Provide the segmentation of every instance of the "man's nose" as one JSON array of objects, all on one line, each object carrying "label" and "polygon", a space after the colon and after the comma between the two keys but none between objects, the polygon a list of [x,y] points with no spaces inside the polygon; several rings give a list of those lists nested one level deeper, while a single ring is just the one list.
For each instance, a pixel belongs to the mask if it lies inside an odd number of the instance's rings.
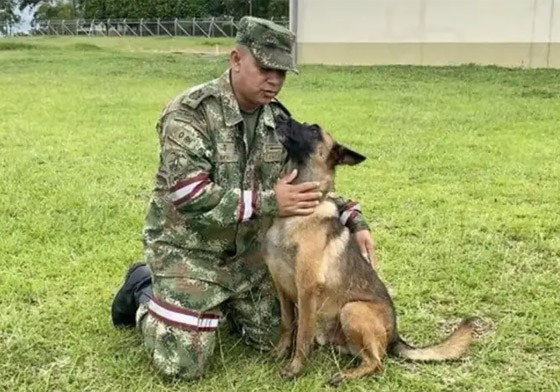
[{"label": "man's nose", "polygon": [[268,77],[268,82],[276,86],[281,84],[283,79],[284,79],[284,75],[283,71],[275,70],[270,70]]}]

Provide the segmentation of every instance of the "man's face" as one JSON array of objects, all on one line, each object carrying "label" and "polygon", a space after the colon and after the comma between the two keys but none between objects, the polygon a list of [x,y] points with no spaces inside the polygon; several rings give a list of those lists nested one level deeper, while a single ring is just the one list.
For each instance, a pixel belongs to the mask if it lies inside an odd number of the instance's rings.
[{"label": "man's face", "polygon": [[265,69],[260,67],[248,49],[244,48],[239,48],[231,54],[231,68],[233,73],[235,73],[235,86],[236,94],[239,94],[246,102],[256,106],[262,106],[268,104],[280,91],[283,85],[286,75],[286,71],[270,69]]}]

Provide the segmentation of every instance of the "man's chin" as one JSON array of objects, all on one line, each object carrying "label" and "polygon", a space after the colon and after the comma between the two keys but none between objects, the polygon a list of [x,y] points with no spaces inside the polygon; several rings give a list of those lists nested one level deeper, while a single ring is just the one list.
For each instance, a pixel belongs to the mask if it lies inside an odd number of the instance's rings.
[{"label": "man's chin", "polygon": [[274,99],[276,95],[265,95],[260,101],[261,106],[267,105],[268,104]]}]

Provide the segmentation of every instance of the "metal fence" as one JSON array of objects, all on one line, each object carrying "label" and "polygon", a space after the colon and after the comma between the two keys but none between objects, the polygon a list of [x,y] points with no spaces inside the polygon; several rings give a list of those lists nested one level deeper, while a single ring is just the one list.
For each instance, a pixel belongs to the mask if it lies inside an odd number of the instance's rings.
[{"label": "metal fence", "polygon": [[[237,31],[237,21],[232,18],[201,18],[177,19],[171,20],[119,19],[95,20],[55,20],[39,21],[35,23],[31,30],[23,35],[48,36],[114,36],[119,37],[126,36],[147,37],[154,36],[173,36],[222,37],[234,37]],[[18,35],[12,27],[6,24],[0,24],[0,36],[11,36]],[[288,19],[273,19],[274,22],[286,27],[289,25]]]}]

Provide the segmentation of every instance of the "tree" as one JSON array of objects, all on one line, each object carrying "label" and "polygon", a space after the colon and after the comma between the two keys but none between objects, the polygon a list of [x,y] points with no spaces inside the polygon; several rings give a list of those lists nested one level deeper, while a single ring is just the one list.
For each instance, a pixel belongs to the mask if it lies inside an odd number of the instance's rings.
[{"label": "tree", "polygon": [[237,18],[249,14],[249,5],[251,5],[253,15],[267,18],[274,17],[288,17],[289,0],[243,0],[79,0],[84,12],[84,18],[89,19],[123,18],[136,19],[155,19],[190,18],[230,16]]},{"label": "tree", "polygon": [[77,17],[77,13],[72,3],[68,2],[69,3],[60,3],[56,4],[44,3],[40,4],[34,14],[34,21],[49,20],[74,19]]},{"label": "tree", "polygon": [[15,0],[0,0],[0,23],[4,23],[13,24],[19,22],[20,18],[18,14],[16,13],[17,5]]},{"label": "tree", "polygon": [[[233,16],[237,18],[248,14],[251,7],[253,15],[267,18],[274,17],[288,17],[289,0],[160,0],[79,0],[84,18],[89,19],[123,18],[136,19],[142,18],[151,19],[161,18],[165,19],[180,18]],[[28,1],[39,1],[37,0],[24,0]]]},{"label": "tree", "polygon": [[269,18],[273,17],[277,18],[284,17],[288,17],[289,11],[289,0],[226,0],[224,1],[227,14],[239,18],[245,15],[249,15],[250,13],[254,16]]},{"label": "tree", "polygon": [[35,8],[33,19],[35,21],[39,20],[58,19],[73,19],[81,17],[81,11],[79,5],[78,0],[19,0],[19,9],[23,10],[28,7]]},{"label": "tree", "polygon": [[83,17],[86,19],[105,19],[110,17],[107,8],[107,0],[81,0],[80,4],[83,10]]}]

